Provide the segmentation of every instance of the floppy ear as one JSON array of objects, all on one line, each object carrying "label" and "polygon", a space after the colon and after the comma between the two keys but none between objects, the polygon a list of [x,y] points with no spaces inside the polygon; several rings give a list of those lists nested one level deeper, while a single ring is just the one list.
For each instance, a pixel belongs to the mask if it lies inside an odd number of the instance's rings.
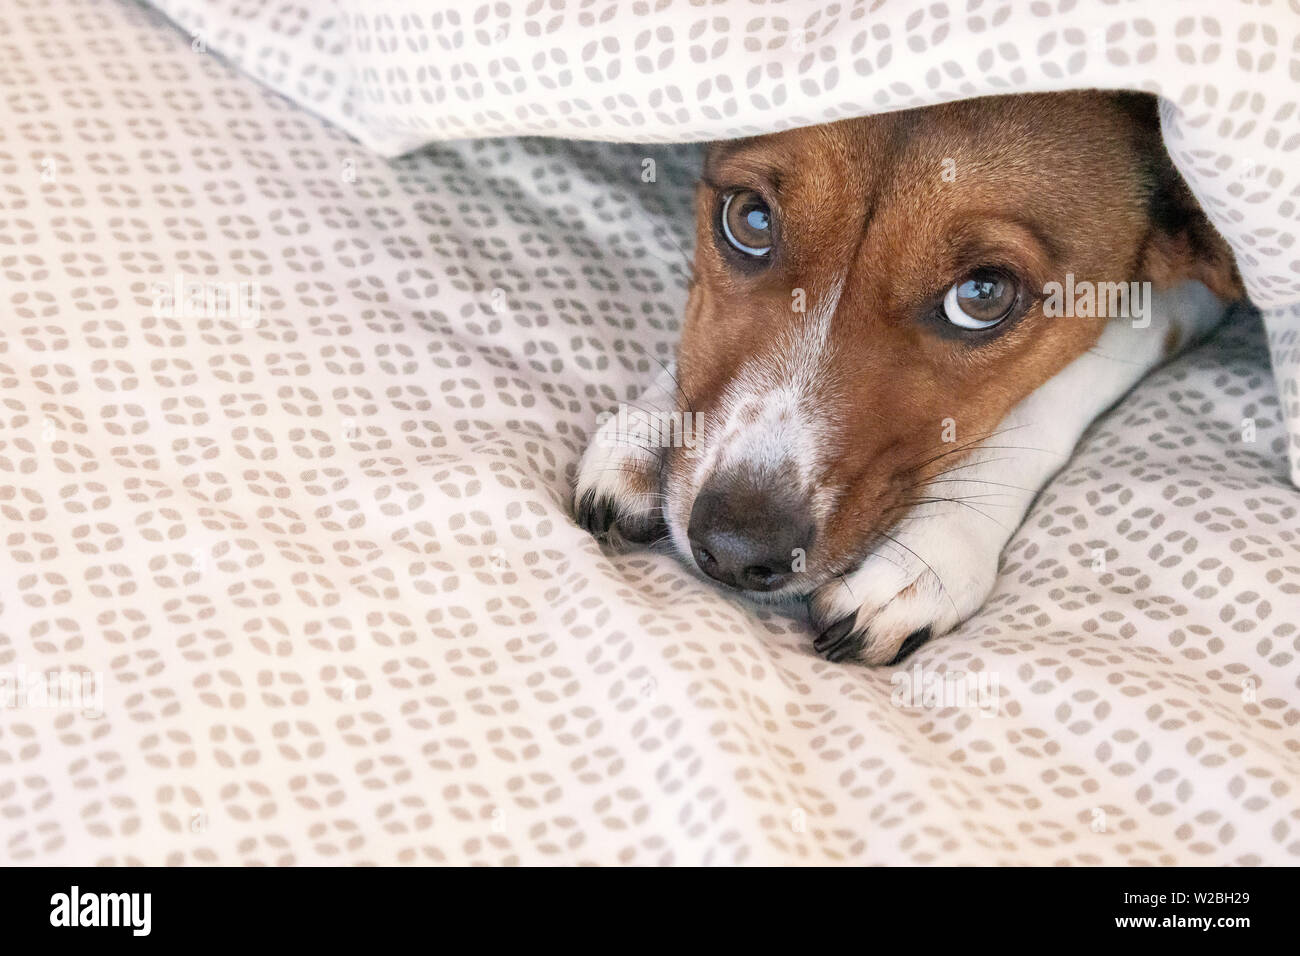
[{"label": "floppy ear", "polygon": [[1210,222],[1168,157],[1161,143],[1154,147],[1158,151],[1151,168],[1152,188],[1148,196],[1149,229],[1139,254],[1139,275],[1157,288],[1166,288],[1185,280],[1199,280],[1222,301],[1231,302],[1245,298],[1245,292],[1231,248]]}]

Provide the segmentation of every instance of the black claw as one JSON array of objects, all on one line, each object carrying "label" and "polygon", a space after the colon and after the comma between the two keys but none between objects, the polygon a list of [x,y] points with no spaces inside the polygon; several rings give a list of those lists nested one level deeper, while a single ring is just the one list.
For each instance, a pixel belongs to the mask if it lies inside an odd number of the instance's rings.
[{"label": "black claw", "polygon": [[818,653],[831,662],[840,662],[855,656],[860,652],[863,636],[860,632],[855,632],[856,612],[839,620],[822,632],[814,641],[814,648]]},{"label": "black claw", "polygon": [[589,533],[598,538],[605,536],[609,531],[613,516],[608,497],[598,497],[594,492],[590,492],[575,501],[575,516],[578,524]]},{"label": "black claw", "polygon": [[589,492],[574,502],[575,519],[581,527],[596,538],[607,538],[617,523],[618,536],[628,543],[646,544],[661,537],[667,529],[657,512],[643,516],[626,515],[619,519],[613,499],[607,496],[598,496],[593,492]]},{"label": "black claw", "polygon": [[895,657],[890,661],[888,666],[892,666],[902,662],[931,638],[931,630],[927,627],[914,632],[906,638]]},{"label": "black claw", "polygon": [[621,518],[617,523],[619,533],[626,541],[636,544],[647,544],[663,536],[668,532],[666,525],[657,513],[642,515],[631,515]]},{"label": "black claw", "polygon": [[[825,629],[814,641],[814,650],[828,661],[837,663],[857,659],[863,650],[866,634],[861,631],[854,631],[857,614],[850,614]],[[899,664],[928,641],[932,637],[930,628],[923,628],[912,633],[904,641],[888,666]]]},{"label": "black claw", "polygon": [[829,662],[838,663],[854,660],[860,655],[862,642],[860,636],[855,640],[846,640],[824,655]]}]

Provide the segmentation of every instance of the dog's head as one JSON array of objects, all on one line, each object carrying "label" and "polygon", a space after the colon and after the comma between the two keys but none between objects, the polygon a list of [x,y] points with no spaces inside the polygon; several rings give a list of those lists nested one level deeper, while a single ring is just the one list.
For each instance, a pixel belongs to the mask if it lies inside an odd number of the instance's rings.
[{"label": "dog's head", "polygon": [[1051,317],[1043,307],[1049,283],[1152,282],[1157,289],[1190,277],[1228,300],[1242,292],[1230,252],[1205,219],[1163,151],[1154,98],[1136,94],[1076,93],[986,98],[853,120],[710,146],[697,194],[697,248],[678,365],[681,404],[702,423],[700,440],[663,457],[664,514],[675,545],[711,577],[743,590],[782,597],[804,594],[858,563],[932,479],[959,462],[963,443],[944,442],[947,429],[974,437],[990,435],[1013,406],[1095,343],[1108,316]]}]

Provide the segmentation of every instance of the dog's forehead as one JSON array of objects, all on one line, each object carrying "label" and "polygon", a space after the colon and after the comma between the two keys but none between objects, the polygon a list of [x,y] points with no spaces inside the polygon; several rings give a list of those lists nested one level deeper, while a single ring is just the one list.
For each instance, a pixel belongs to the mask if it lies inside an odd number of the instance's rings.
[{"label": "dog's forehead", "polygon": [[790,199],[802,194],[822,192],[851,192],[869,184],[872,178],[882,176],[903,158],[897,154],[900,137],[896,117],[884,115],[819,126],[799,128],[768,135],[711,144],[705,158],[704,179],[720,186],[737,182],[764,185],[774,194]]},{"label": "dog's forehead", "polygon": [[[711,143],[705,154],[705,179],[718,180],[720,176],[750,173],[779,180],[783,187],[813,180],[827,186],[865,184],[896,174],[900,167],[929,162],[944,154],[971,159],[1003,148],[1005,140],[998,127],[1008,122],[989,102],[973,101],[943,110],[909,110],[873,115],[810,127],[803,127],[761,136]],[[835,173],[835,179],[826,178],[826,173]]]},{"label": "dog's forehead", "polygon": [[979,188],[952,188],[944,179],[945,164],[973,165],[975,156],[971,149],[920,127],[925,120],[913,112],[874,116],[716,145],[708,155],[703,178],[718,193],[731,188],[757,188],[775,208],[783,252],[771,275],[772,280],[826,290],[845,278],[857,262],[888,256],[894,267],[889,272],[871,271],[878,285],[908,284],[920,266],[938,254],[955,221],[984,201]]},{"label": "dog's forehead", "polygon": [[958,101],[933,107],[884,113],[766,135],[711,144],[705,155],[704,179],[716,186],[743,185],[735,179],[748,179],[773,187],[773,192],[789,202],[820,201],[839,195],[873,201],[905,190],[960,179],[962,188],[948,191],[959,201],[981,187],[1002,188],[1032,196],[1047,182],[1059,191],[1066,176],[1077,185],[1113,166],[1129,147],[1123,131],[1136,120],[1114,96],[1099,92],[1037,96],[989,97]]},{"label": "dog's forehead", "polygon": [[[980,256],[1018,267],[1033,279],[1046,267],[1075,256],[1081,268],[1095,262],[1110,231],[1139,229],[1143,212],[1133,135],[1135,117],[1105,94],[1070,94],[1053,97],[994,97],[859,118],[713,145],[707,155],[703,180],[719,196],[728,188],[757,188],[774,207],[783,254],[772,271],[772,281],[827,287],[849,272],[891,302],[925,294]],[[706,219],[714,210],[706,203],[699,208]],[[889,270],[871,269],[886,261]]]}]

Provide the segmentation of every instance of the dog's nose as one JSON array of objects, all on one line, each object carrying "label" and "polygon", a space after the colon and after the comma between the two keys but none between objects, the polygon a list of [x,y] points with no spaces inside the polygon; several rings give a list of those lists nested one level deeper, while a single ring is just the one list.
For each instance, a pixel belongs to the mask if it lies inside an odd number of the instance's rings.
[{"label": "dog's nose", "polygon": [[815,527],[807,506],[793,490],[776,481],[758,481],[743,475],[714,476],[702,488],[693,505],[688,525],[688,536],[694,559],[704,573],[720,582],[739,589],[764,592],[776,590],[787,584],[802,566],[800,559],[811,545]]}]

